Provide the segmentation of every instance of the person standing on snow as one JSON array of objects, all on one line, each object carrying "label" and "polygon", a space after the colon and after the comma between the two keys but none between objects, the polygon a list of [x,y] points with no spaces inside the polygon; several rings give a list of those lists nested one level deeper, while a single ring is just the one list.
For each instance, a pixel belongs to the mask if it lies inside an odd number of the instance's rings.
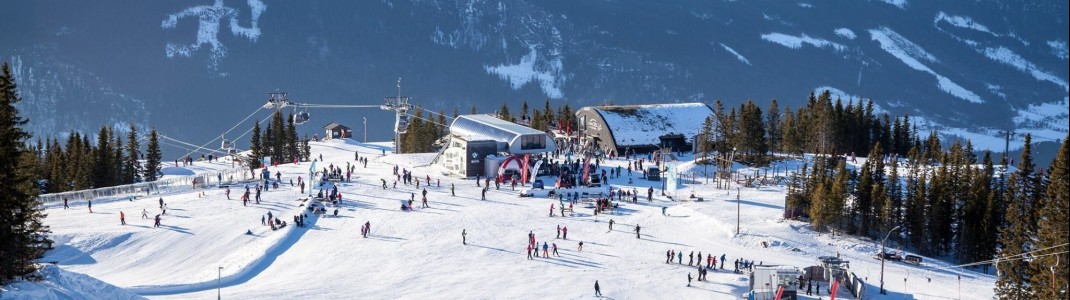
[{"label": "person standing on snow", "polygon": [[125,215],[123,211],[120,211],[120,217],[121,225],[126,225],[125,220]]},{"label": "person standing on snow", "polygon": [[641,238],[640,237],[640,231],[641,229],[639,225],[637,223],[635,229],[637,239]]},{"label": "person standing on snow", "polygon": [[543,257],[548,258],[549,258],[549,254],[548,249],[549,247],[547,243],[548,242],[544,242],[543,246],[542,244],[543,253]]},{"label": "person standing on snow", "polygon": [[578,252],[582,252],[583,242],[584,241],[580,241],[578,244]]},{"label": "person standing on snow", "polygon": [[567,235],[568,229],[567,231],[567,226],[562,228],[562,235],[563,239],[567,240]]},{"label": "person standing on snow", "polygon": [[602,297],[602,295],[600,291],[600,287],[598,282],[597,279],[594,286],[595,292],[595,296],[598,297]]},{"label": "person standing on snow", "polygon": [[366,221],[365,226],[365,237],[370,234],[370,221]]},{"label": "person standing on snow", "polygon": [[561,238],[561,226],[559,225],[558,224],[556,230],[557,234],[556,238]]},{"label": "person standing on snow", "polygon": [[554,205],[552,202],[550,208],[549,213],[550,211],[549,216],[552,217],[555,215],[553,213],[554,209]]},{"label": "person standing on snow", "polygon": [[530,244],[528,244],[526,250],[527,248],[527,257],[529,260],[533,259],[532,254],[532,245]]},{"label": "person standing on snow", "polygon": [[452,182],[450,186],[451,196],[456,196],[455,193],[455,186]]},{"label": "person standing on snow", "polygon": [[687,282],[687,287],[690,287],[691,285],[692,277],[690,273],[691,272],[688,272],[687,276],[688,284]]},{"label": "person standing on snow", "polygon": [[559,252],[558,254],[558,249],[555,242],[554,244],[553,242],[552,247],[552,254],[555,256],[560,257]]},{"label": "person standing on snow", "polygon": [[461,232],[462,238],[462,244],[465,245],[466,245],[466,230],[464,229],[462,229],[462,234]]},{"label": "person standing on snow", "polygon": [[229,194],[230,196],[230,191],[229,187],[226,187],[225,191],[225,195],[228,201],[229,200],[230,200]]},{"label": "person standing on snow", "polygon": [[609,222],[609,230],[612,231],[613,229],[613,224],[615,223],[613,219],[612,218]]},{"label": "person standing on snow", "polygon": [[89,213],[92,213],[92,201],[90,198],[87,203],[88,203],[88,207]]},{"label": "person standing on snow", "polygon": [[142,216],[143,219],[148,219],[147,213],[148,215],[147,209],[143,209]]},{"label": "person standing on snow", "polygon": [[68,198],[65,196],[63,197],[64,209],[68,209],[69,208],[68,203]]},{"label": "person standing on snow", "polygon": [[157,228],[161,226],[160,220],[161,220],[160,216],[158,213],[155,217],[155,221],[154,226],[155,227]]},{"label": "person standing on snow", "polygon": [[724,270],[725,266],[724,268],[726,257],[725,253],[724,255],[723,253],[721,257],[720,256],[721,265],[721,269]]},{"label": "person standing on snow", "polygon": [[682,264],[682,251],[678,252],[676,252],[678,260],[678,264]]}]

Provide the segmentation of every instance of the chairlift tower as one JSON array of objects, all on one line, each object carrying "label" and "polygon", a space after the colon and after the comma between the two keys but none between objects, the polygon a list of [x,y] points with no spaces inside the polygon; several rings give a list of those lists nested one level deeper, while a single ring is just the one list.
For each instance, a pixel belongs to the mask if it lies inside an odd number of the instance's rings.
[{"label": "chairlift tower", "polygon": [[395,123],[394,152],[399,153],[401,146],[400,134],[406,133],[409,122],[409,110],[413,109],[413,105],[410,105],[411,97],[401,95],[401,78],[398,78],[397,84],[398,92],[397,97],[384,97],[385,103],[379,107],[383,110],[394,111],[396,115]]}]

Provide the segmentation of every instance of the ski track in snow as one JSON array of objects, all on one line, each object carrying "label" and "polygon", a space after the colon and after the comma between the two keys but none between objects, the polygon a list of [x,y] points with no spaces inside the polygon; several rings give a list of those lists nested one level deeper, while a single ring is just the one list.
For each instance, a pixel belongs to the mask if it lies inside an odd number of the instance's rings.
[{"label": "ski track in snow", "polygon": [[[345,199],[338,217],[319,216],[306,230],[290,226],[280,231],[266,230],[257,220],[268,208],[288,221],[299,208],[298,191],[288,185],[265,193],[260,206],[244,208],[238,200],[226,200],[217,188],[206,189],[207,199],[188,193],[163,196],[171,207],[162,229],[153,229],[133,213],[144,207],[155,209],[155,198],[99,203],[90,215],[81,203],[72,203],[72,210],[49,205],[45,222],[60,236],[84,236],[93,243],[56,242],[86,254],[81,261],[60,260],[59,266],[161,299],[215,298],[217,267],[232,257],[251,257],[244,263],[225,264],[222,274],[222,297],[249,299],[282,297],[295,299],[552,298],[593,299],[591,284],[598,279],[606,296],[618,299],[679,299],[736,298],[745,291],[746,276],[725,271],[709,272],[709,282],[692,282],[693,288],[685,288],[686,276],[694,267],[663,263],[669,249],[687,253],[725,254],[729,264],[736,258],[801,267],[813,265],[816,256],[840,253],[860,276],[874,277],[880,263],[870,257],[877,247],[873,242],[812,232],[808,224],[782,219],[784,186],[767,186],[739,189],[740,197],[703,182],[703,168],[688,162],[674,168],[697,177],[681,176],[684,187],[668,191],[683,200],[693,190],[705,202],[671,201],[655,192],[654,201],[647,201],[643,191],[638,204],[622,203],[618,213],[593,216],[586,203],[578,203],[573,217],[547,217],[547,209],[557,201],[544,198],[520,198],[508,188],[488,191],[488,201],[479,201],[479,189],[472,180],[443,177],[439,166],[425,166],[429,154],[379,156],[383,145],[336,141],[310,143],[315,157],[322,154],[326,162],[344,167],[356,150],[369,159],[368,169],[357,166],[353,181],[338,185]],[[904,293],[924,292],[925,297],[955,297],[957,284],[956,272],[932,269],[950,264],[927,258],[923,267],[889,263],[885,270],[886,281],[899,282],[908,277],[915,286],[887,285],[889,299],[901,299]],[[417,178],[429,174],[443,186],[417,188],[404,185],[383,190],[379,182],[395,165],[413,172]],[[524,253],[528,231],[535,232],[537,240],[557,244],[562,256],[527,260]],[[991,297],[995,276],[968,272],[961,279],[962,288],[982,297]],[[427,188],[430,207],[408,212],[398,211],[398,201]],[[645,191],[647,187],[660,187],[660,182],[643,180],[633,171],[631,185],[623,178],[609,179],[612,186]],[[286,179],[307,174],[309,163],[273,167]],[[362,238],[356,233],[365,220],[372,223],[371,237]],[[741,235],[735,235],[736,206],[742,206]],[[782,161],[780,171],[798,169],[803,161]],[[568,227],[568,240],[554,238],[556,225]],[[118,225],[118,209],[128,212],[128,226]],[[625,160],[606,160],[602,168],[626,165]],[[460,229],[467,229],[468,245],[461,245]],[[457,197],[449,196],[449,184],[457,185]],[[632,230],[636,224],[643,226],[639,240]],[[868,282],[865,289],[873,296],[877,287]],[[606,231],[609,218],[617,222],[612,231]],[[577,251],[576,241],[585,241],[583,252]],[[252,228],[256,236],[244,236],[245,228]],[[687,162],[694,157],[686,153],[679,157]],[[917,280],[923,272],[932,282]],[[661,207],[666,207],[668,216],[661,216]],[[249,243],[258,240],[274,246]]]},{"label": "ski track in snow", "polygon": [[878,42],[883,50],[892,55],[908,66],[916,70],[928,73],[936,77],[939,89],[953,96],[972,103],[980,104],[985,102],[977,94],[957,84],[946,77],[937,73],[924,64],[923,61],[935,63],[938,62],[935,57],[917,45],[897,33],[886,27],[868,30],[871,35],[871,40]]},{"label": "ski track in snow", "polygon": [[740,61],[749,66],[751,64],[748,59],[747,59],[743,56],[730,47],[722,43],[719,43],[724,49],[732,54]]}]

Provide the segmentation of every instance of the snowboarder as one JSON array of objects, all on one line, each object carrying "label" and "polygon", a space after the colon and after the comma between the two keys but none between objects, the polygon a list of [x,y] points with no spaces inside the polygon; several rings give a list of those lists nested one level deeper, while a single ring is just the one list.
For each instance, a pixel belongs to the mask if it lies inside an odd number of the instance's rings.
[{"label": "snowboarder", "polygon": [[462,229],[462,244],[465,245],[466,245],[466,230],[464,229]]},{"label": "snowboarder", "polygon": [[636,236],[638,240],[640,237],[640,231],[641,229],[639,225],[637,224],[636,223],[635,231],[637,235]]},{"label": "snowboarder", "polygon": [[598,282],[597,279],[594,286],[595,292],[595,296],[598,297],[602,297],[602,295],[600,291],[600,287]]},{"label": "snowboarder", "polygon": [[123,211],[120,211],[120,217],[121,225],[126,225],[125,220],[125,215]]}]

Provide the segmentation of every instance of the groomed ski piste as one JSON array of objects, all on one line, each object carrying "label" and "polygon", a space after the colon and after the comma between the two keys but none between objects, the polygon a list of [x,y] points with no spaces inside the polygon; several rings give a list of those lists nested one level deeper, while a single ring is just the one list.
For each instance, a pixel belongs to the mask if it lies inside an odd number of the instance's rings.
[{"label": "groomed ski piste", "polygon": [[[309,197],[288,184],[299,176],[307,180],[311,162],[270,167],[270,173],[281,172],[283,184],[276,190],[264,191],[261,202],[243,206],[240,198],[246,183],[232,184],[231,200],[216,186],[194,192],[127,199],[96,200],[91,214],[84,202],[46,204],[47,224],[57,245],[41,261],[55,261],[57,265],[44,268],[45,282],[17,282],[2,289],[0,299],[205,299],[215,297],[249,299],[595,299],[594,282],[598,281],[604,299],[739,299],[748,289],[748,275],[731,272],[735,258],[770,265],[787,265],[802,268],[818,264],[817,257],[840,255],[866,283],[866,299],[992,299],[995,276],[950,267],[948,263],[928,257],[921,266],[888,261],[884,269],[886,295],[878,294],[880,262],[872,257],[880,248],[879,242],[813,232],[807,223],[782,219],[785,185],[738,189],[720,190],[713,184],[685,184],[678,195],[694,193],[706,201],[671,201],[657,193],[650,202],[645,197],[648,186],[660,191],[661,182],[642,179],[637,172],[608,180],[613,187],[639,190],[639,203],[623,202],[615,214],[594,214],[590,204],[578,203],[573,216],[549,216],[550,205],[559,201],[542,197],[521,197],[507,185],[489,191],[482,201],[475,180],[444,176],[441,168],[429,164],[435,154],[392,154],[388,143],[358,143],[347,139],[311,143],[313,158],[324,157],[315,167],[355,165],[354,152],[370,159],[366,168],[358,164],[350,182],[337,183],[343,199],[339,207],[329,206],[326,216],[308,213],[301,200]],[[698,276],[695,268],[687,265],[690,252],[726,256],[726,270],[710,271],[706,282],[692,281],[688,288],[687,275]],[[168,162],[165,174],[179,176],[232,168],[229,163],[195,162],[192,167],[177,167]],[[557,244],[560,256],[527,259],[528,232],[533,232],[538,243]],[[424,179],[430,174],[432,185],[394,185],[394,165]],[[261,224],[261,217],[269,212],[290,224],[275,231]],[[152,228],[161,196],[168,207],[160,228]],[[684,251],[683,264],[664,262],[668,250]],[[410,198],[415,193],[415,210],[400,211],[401,201]],[[293,226],[293,216],[307,212],[306,227]],[[604,160],[602,168],[626,166],[627,160]],[[829,299],[823,284],[821,295],[807,296],[800,290],[801,299]],[[422,189],[427,188],[429,208],[419,208]],[[367,221],[372,225],[368,238],[361,238],[360,229]],[[837,299],[854,299],[845,287],[838,292]],[[556,237],[558,225],[567,228],[567,239]],[[736,235],[736,205],[740,207],[740,233]],[[119,211],[125,212],[127,225],[120,225]],[[687,169],[690,155],[679,156]],[[462,244],[462,229],[467,233],[467,245]],[[450,196],[450,185],[456,185],[456,196]],[[790,162],[779,169],[794,169]],[[633,229],[641,225],[639,239]],[[383,190],[381,178],[390,184]]]}]

